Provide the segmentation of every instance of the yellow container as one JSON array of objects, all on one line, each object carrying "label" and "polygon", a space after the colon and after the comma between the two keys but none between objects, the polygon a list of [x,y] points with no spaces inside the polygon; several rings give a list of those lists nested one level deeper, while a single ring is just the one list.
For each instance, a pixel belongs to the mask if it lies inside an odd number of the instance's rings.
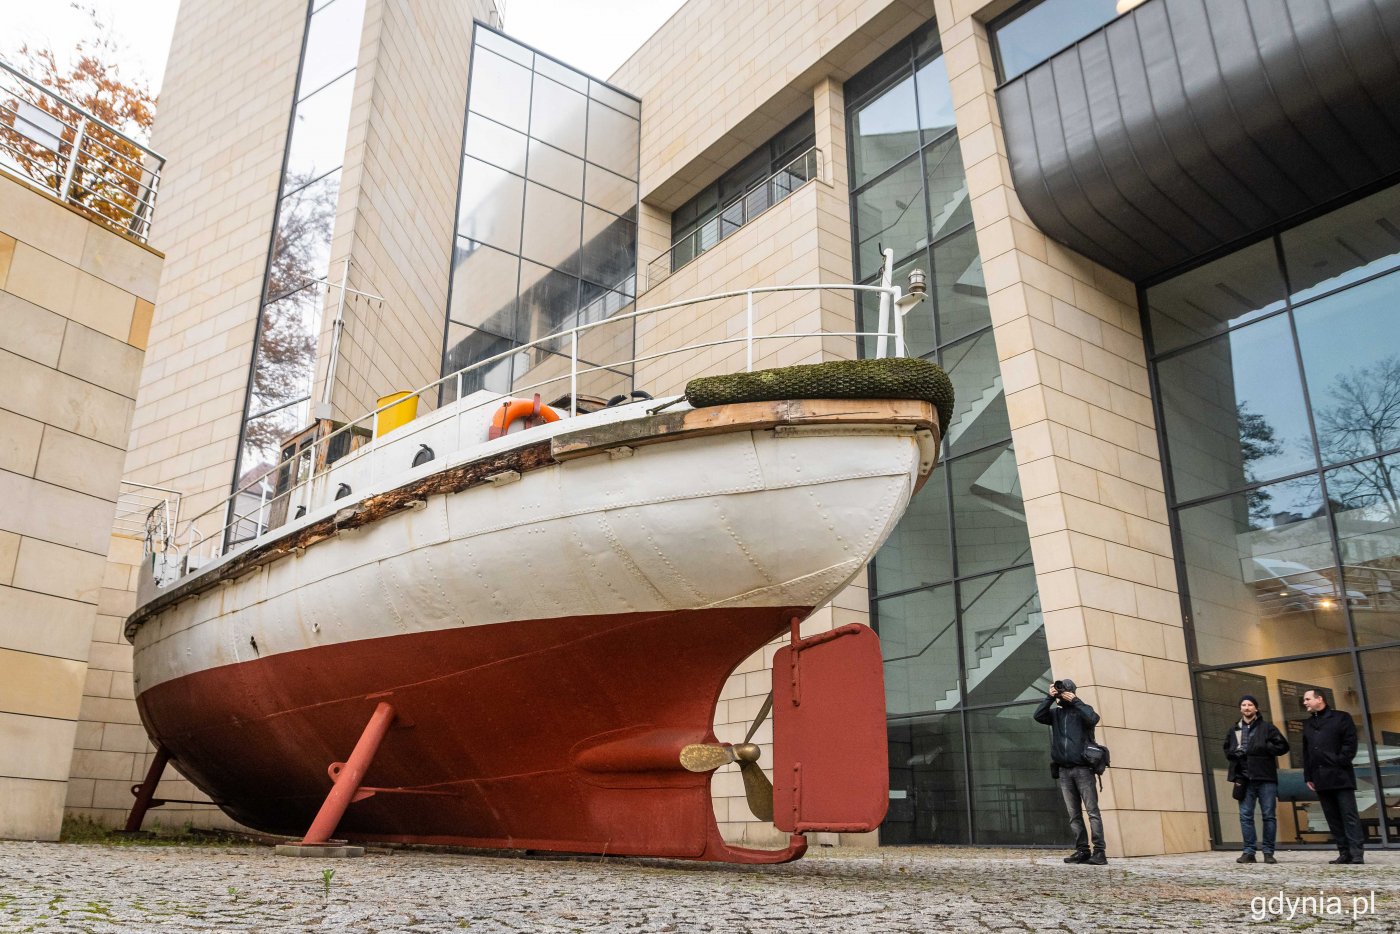
[{"label": "yellow container", "polygon": [[419,398],[413,393],[405,391],[389,394],[379,399],[376,408],[381,409],[375,417],[375,437],[381,437],[403,426],[415,418]]}]

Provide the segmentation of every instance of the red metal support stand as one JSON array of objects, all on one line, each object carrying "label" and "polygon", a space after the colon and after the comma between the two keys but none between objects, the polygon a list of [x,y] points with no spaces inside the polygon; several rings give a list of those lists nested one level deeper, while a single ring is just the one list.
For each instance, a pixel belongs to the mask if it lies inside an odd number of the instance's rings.
[{"label": "red metal support stand", "polygon": [[136,799],[130,812],[124,829],[128,834],[140,831],[145,816],[152,803],[157,786],[170,759],[170,754],[166,748],[157,744],[155,756],[142,783],[136,789]]},{"label": "red metal support stand", "polygon": [[301,843],[303,845],[322,845],[329,841],[350,803],[356,799],[365,776],[395,716],[394,707],[386,702],[380,702],[363,731],[346,763],[338,771],[334,771],[334,784]]}]

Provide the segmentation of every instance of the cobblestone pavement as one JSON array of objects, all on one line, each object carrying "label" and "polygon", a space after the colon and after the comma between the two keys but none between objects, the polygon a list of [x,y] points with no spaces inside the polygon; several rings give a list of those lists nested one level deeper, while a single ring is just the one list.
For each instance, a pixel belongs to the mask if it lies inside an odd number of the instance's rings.
[{"label": "cobblestone pavement", "polygon": [[1060,854],[1037,850],[915,849],[823,850],[785,867],[742,867],[631,860],[554,860],[400,851],[341,861],[275,857],[269,847],[175,847],[0,843],[0,932],[224,931],[483,932],[790,932],[1077,931],[1400,930],[1400,853],[1370,853],[1365,867],[1329,867],[1322,852],[1283,853],[1279,865],[1236,866],[1232,852],[1112,861],[1107,867],[1064,866]]}]

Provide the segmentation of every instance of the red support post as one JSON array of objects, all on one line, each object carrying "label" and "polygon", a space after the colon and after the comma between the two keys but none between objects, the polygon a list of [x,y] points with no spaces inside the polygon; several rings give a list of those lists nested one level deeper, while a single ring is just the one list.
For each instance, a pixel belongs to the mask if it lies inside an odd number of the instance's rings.
[{"label": "red support post", "polygon": [[335,777],[333,786],[301,843],[303,845],[321,845],[329,841],[349,805],[354,799],[385,735],[395,716],[394,708],[387,702],[380,701],[344,766]]},{"label": "red support post", "polygon": [[134,833],[140,830],[146,814],[151,805],[157,787],[163,773],[171,757],[166,747],[157,745],[155,756],[142,783],[137,787],[135,800],[124,829],[128,833]]}]

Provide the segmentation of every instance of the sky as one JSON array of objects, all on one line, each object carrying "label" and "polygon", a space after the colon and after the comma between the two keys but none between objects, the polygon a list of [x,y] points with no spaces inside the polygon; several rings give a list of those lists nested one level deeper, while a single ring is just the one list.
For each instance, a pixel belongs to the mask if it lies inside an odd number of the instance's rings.
[{"label": "sky", "polygon": [[[680,6],[683,0],[504,0],[506,31],[520,40],[599,78],[606,78]],[[121,50],[119,72],[128,79],[146,79],[154,92],[159,90],[175,22],[178,0],[82,0],[81,6],[94,8],[100,20],[108,25]],[[64,0],[0,0],[0,54],[11,58],[21,44],[52,48],[61,56],[96,34],[90,17]]]}]

